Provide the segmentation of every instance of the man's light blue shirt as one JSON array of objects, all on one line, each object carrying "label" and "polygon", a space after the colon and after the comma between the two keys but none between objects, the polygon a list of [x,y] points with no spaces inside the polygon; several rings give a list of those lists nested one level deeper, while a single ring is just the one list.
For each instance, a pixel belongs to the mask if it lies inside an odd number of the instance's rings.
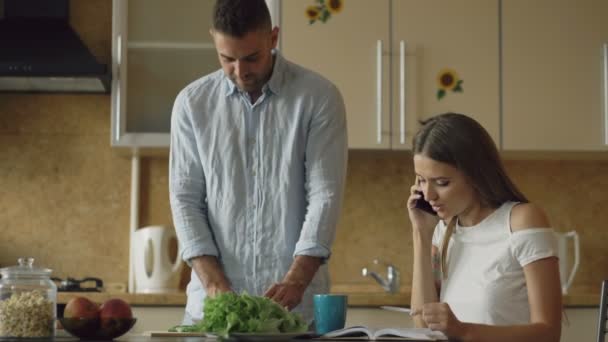
[{"label": "man's light blue shirt", "polygon": [[[217,256],[234,290],[238,293],[245,290],[251,294],[262,295],[273,283],[281,281],[297,254],[326,258],[330,256],[343,195],[347,160],[347,140],[345,110],[343,100],[337,88],[321,76],[288,61],[275,51],[275,62],[271,78],[263,88],[262,94],[253,105],[247,93],[241,91],[220,70],[194,81],[177,95],[172,116],[170,158],[170,199],[174,223],[181,246],[181,257],[185,260],[204,255]],[[329,292],[329,277],[325,263],[319,270],[306,291],[302,303],[296,308],[309,322],[312,317],[312,294]],[[194,270],[187,288],[188,300],[185,314],[196,320],[202,318],[203,301],[206,294]]]}]

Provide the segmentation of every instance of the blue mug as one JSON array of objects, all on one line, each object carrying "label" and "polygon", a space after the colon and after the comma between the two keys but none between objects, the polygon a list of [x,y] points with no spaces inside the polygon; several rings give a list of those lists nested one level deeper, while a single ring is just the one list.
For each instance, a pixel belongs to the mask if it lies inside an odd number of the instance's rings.
[{"label": "blue mug", "polygon": [[348,303],[346,295],[332,294],[317,294],[313,296],[315,329],[316,333],[321,335],[336,330],[344,328],[346,319],[347,305]]}]

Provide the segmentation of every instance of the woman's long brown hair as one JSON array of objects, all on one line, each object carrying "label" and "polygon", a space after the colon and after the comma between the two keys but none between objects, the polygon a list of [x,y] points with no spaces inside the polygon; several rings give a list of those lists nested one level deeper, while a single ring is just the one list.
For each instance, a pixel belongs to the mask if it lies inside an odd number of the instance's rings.
[{"label": "woman's long brown hair", "polygon": [[[479,197],[483,207],[497,208],[507,201],[528,202],[527,198],[520,192],[508,176],[493,140],[486,130],[475,120],[465,115],[456,113],[443,113],[422,122],[422,126],[413,139],[413,153],[423,155],[436,161],[449,164],[463,172]],[[447,255],[448,245],[456,223],[457,217],[453,217],[448,223],[441,247],[441,269],[444,279],[447,275]]]}]

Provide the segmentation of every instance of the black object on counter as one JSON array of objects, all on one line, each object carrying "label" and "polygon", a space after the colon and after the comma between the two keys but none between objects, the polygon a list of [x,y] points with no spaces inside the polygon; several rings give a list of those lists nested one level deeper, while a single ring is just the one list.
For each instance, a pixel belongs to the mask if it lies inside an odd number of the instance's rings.
[{"label": "black object on counter", "polygon": [[57,287],[58,291],[69,292],[101,292],[103,289],[103,282],[100,278],[89,277],[81,279],[81,280],[69,277],[65,279],[55,278],[57,277],[52,277],[51,279],[56,282]]}]

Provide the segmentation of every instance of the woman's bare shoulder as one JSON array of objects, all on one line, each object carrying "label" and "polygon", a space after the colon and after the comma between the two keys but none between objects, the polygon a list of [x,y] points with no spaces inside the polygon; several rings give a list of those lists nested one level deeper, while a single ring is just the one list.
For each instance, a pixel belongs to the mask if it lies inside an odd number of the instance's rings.
[{"label": "woman's bare shoulder", "polygon": [[544,210],[539,206],[533,203],[522,203],[514,206],[511,212],[511,230],[515,232],[516,231],[533,228],[549,228],[550,224]]}]

